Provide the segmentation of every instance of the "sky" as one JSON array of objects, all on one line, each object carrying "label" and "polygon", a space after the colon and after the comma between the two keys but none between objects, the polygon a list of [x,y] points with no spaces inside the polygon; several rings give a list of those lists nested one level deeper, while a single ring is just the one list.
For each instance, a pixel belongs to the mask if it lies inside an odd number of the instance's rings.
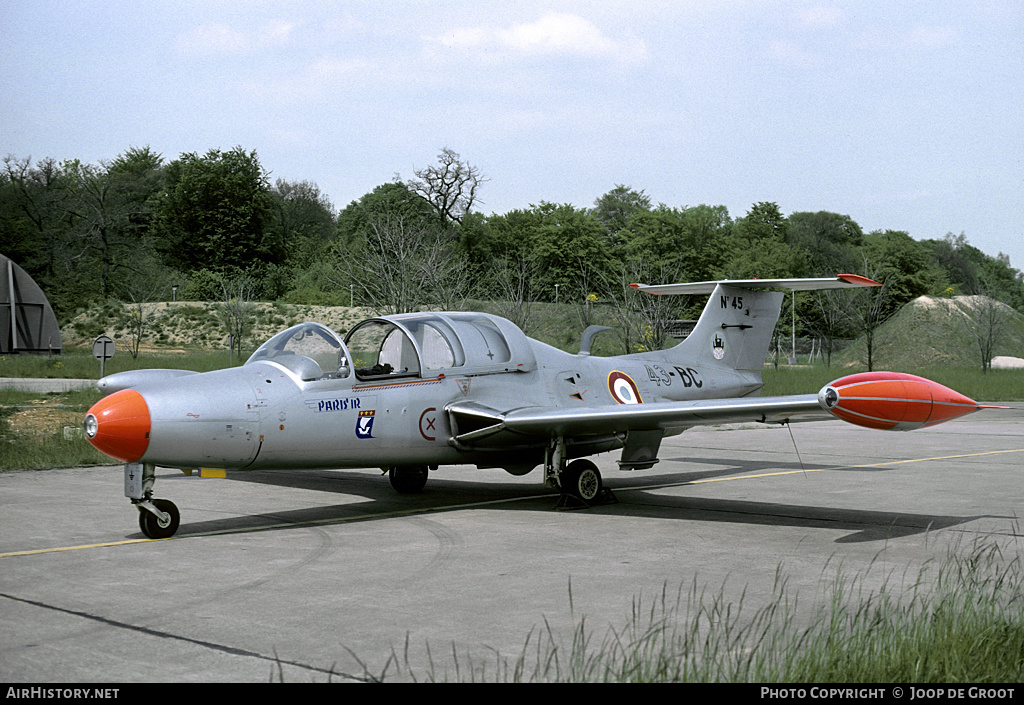
[{"label": "sky", "polygon": [[618,184],[628,186],[667,206],[723,205],[739,218],[756,202],[775,201],[783,212],[827,211],[848,215],[865,230],[903,230],[919,240],[962,234],[986,254],[1006,253],[1013,267],[1024,270],[1024,4],[1017,0],[900,0],[894,1],[652,0],[573,2],[518,0],[231,1],[0,0],[0,156],[101,161],[146,145],[169,161],[185,153],[240,147],[256,151],[271,180],[313,181],[338,210],[395,177],[409,179],[450,148],[487,177],[478,209],[487,214],[527,208],[545,201],[587,207]]}]

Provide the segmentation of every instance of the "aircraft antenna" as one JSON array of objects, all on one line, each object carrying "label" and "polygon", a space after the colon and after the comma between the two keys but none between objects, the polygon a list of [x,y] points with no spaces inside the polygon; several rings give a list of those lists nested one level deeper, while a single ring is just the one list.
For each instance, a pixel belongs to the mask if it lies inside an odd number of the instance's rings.
[{"label": "aircraft antenna", "polygon": [[804,465],[793,433],[791,423],[787,420],[785,424],[789,432],[797,456],[803,472],[806,476],[806,469]]}]

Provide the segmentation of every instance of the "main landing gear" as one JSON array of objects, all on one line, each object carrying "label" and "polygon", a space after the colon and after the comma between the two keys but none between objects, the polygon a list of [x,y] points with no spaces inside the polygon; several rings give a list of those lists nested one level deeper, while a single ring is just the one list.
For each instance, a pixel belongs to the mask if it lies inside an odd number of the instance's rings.
[{"label": "main landing gear", "polygon": [[398,492],[402,494],[415,494],[420,492],[424,489],[428,476],[428,466],[424,465],[418,465],[416,466],[392,466],[387,469],[389,480],[393,488]]},{"label": "main landing gear", "polygon": [[153,486],[155,482],[155,466],[151,464],[125,463],[125,494],[139,510],[139,524],[143,534],[152,539],[163,539],[172,537],[179,527],[180,519],[179,511],[173,502],[163,499],[153,499]]},{"label": "main landing gear", "polygon": [[566,463],[564,440],[558,437],[547,450],[545,458],[545,484],[560,488],[561,494],[555,508],[566,509],[585,508],[605,504],[618,502],[611,490],[604,488],[599,468],[590,460],[582,458]]}]

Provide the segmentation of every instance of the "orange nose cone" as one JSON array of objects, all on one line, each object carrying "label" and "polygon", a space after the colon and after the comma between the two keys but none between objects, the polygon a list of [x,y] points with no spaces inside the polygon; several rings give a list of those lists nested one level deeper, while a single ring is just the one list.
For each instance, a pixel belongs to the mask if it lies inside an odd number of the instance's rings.
[{"label": "orange nose cone", "polygon": [[140,393],[131,389],[125,389],[105,397],[94,405],[87,414],[85,422],[86,437],[92,445],[102,452],[112,457],[128,462],[140,460],[148,446],[151,427],[151,423],[148,406]]}]

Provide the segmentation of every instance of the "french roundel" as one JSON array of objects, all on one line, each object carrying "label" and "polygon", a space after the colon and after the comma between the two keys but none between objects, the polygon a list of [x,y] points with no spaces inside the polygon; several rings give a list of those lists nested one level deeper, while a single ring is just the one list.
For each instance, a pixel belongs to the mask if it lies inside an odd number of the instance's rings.
[{"label": "french roundel", "polygon": [[613,398],[620,404],[638,404],[643,402],[635,383],[629,376],[622,372],[618,371],[614,371],[609,374],[608,381],[609,390]]}]

